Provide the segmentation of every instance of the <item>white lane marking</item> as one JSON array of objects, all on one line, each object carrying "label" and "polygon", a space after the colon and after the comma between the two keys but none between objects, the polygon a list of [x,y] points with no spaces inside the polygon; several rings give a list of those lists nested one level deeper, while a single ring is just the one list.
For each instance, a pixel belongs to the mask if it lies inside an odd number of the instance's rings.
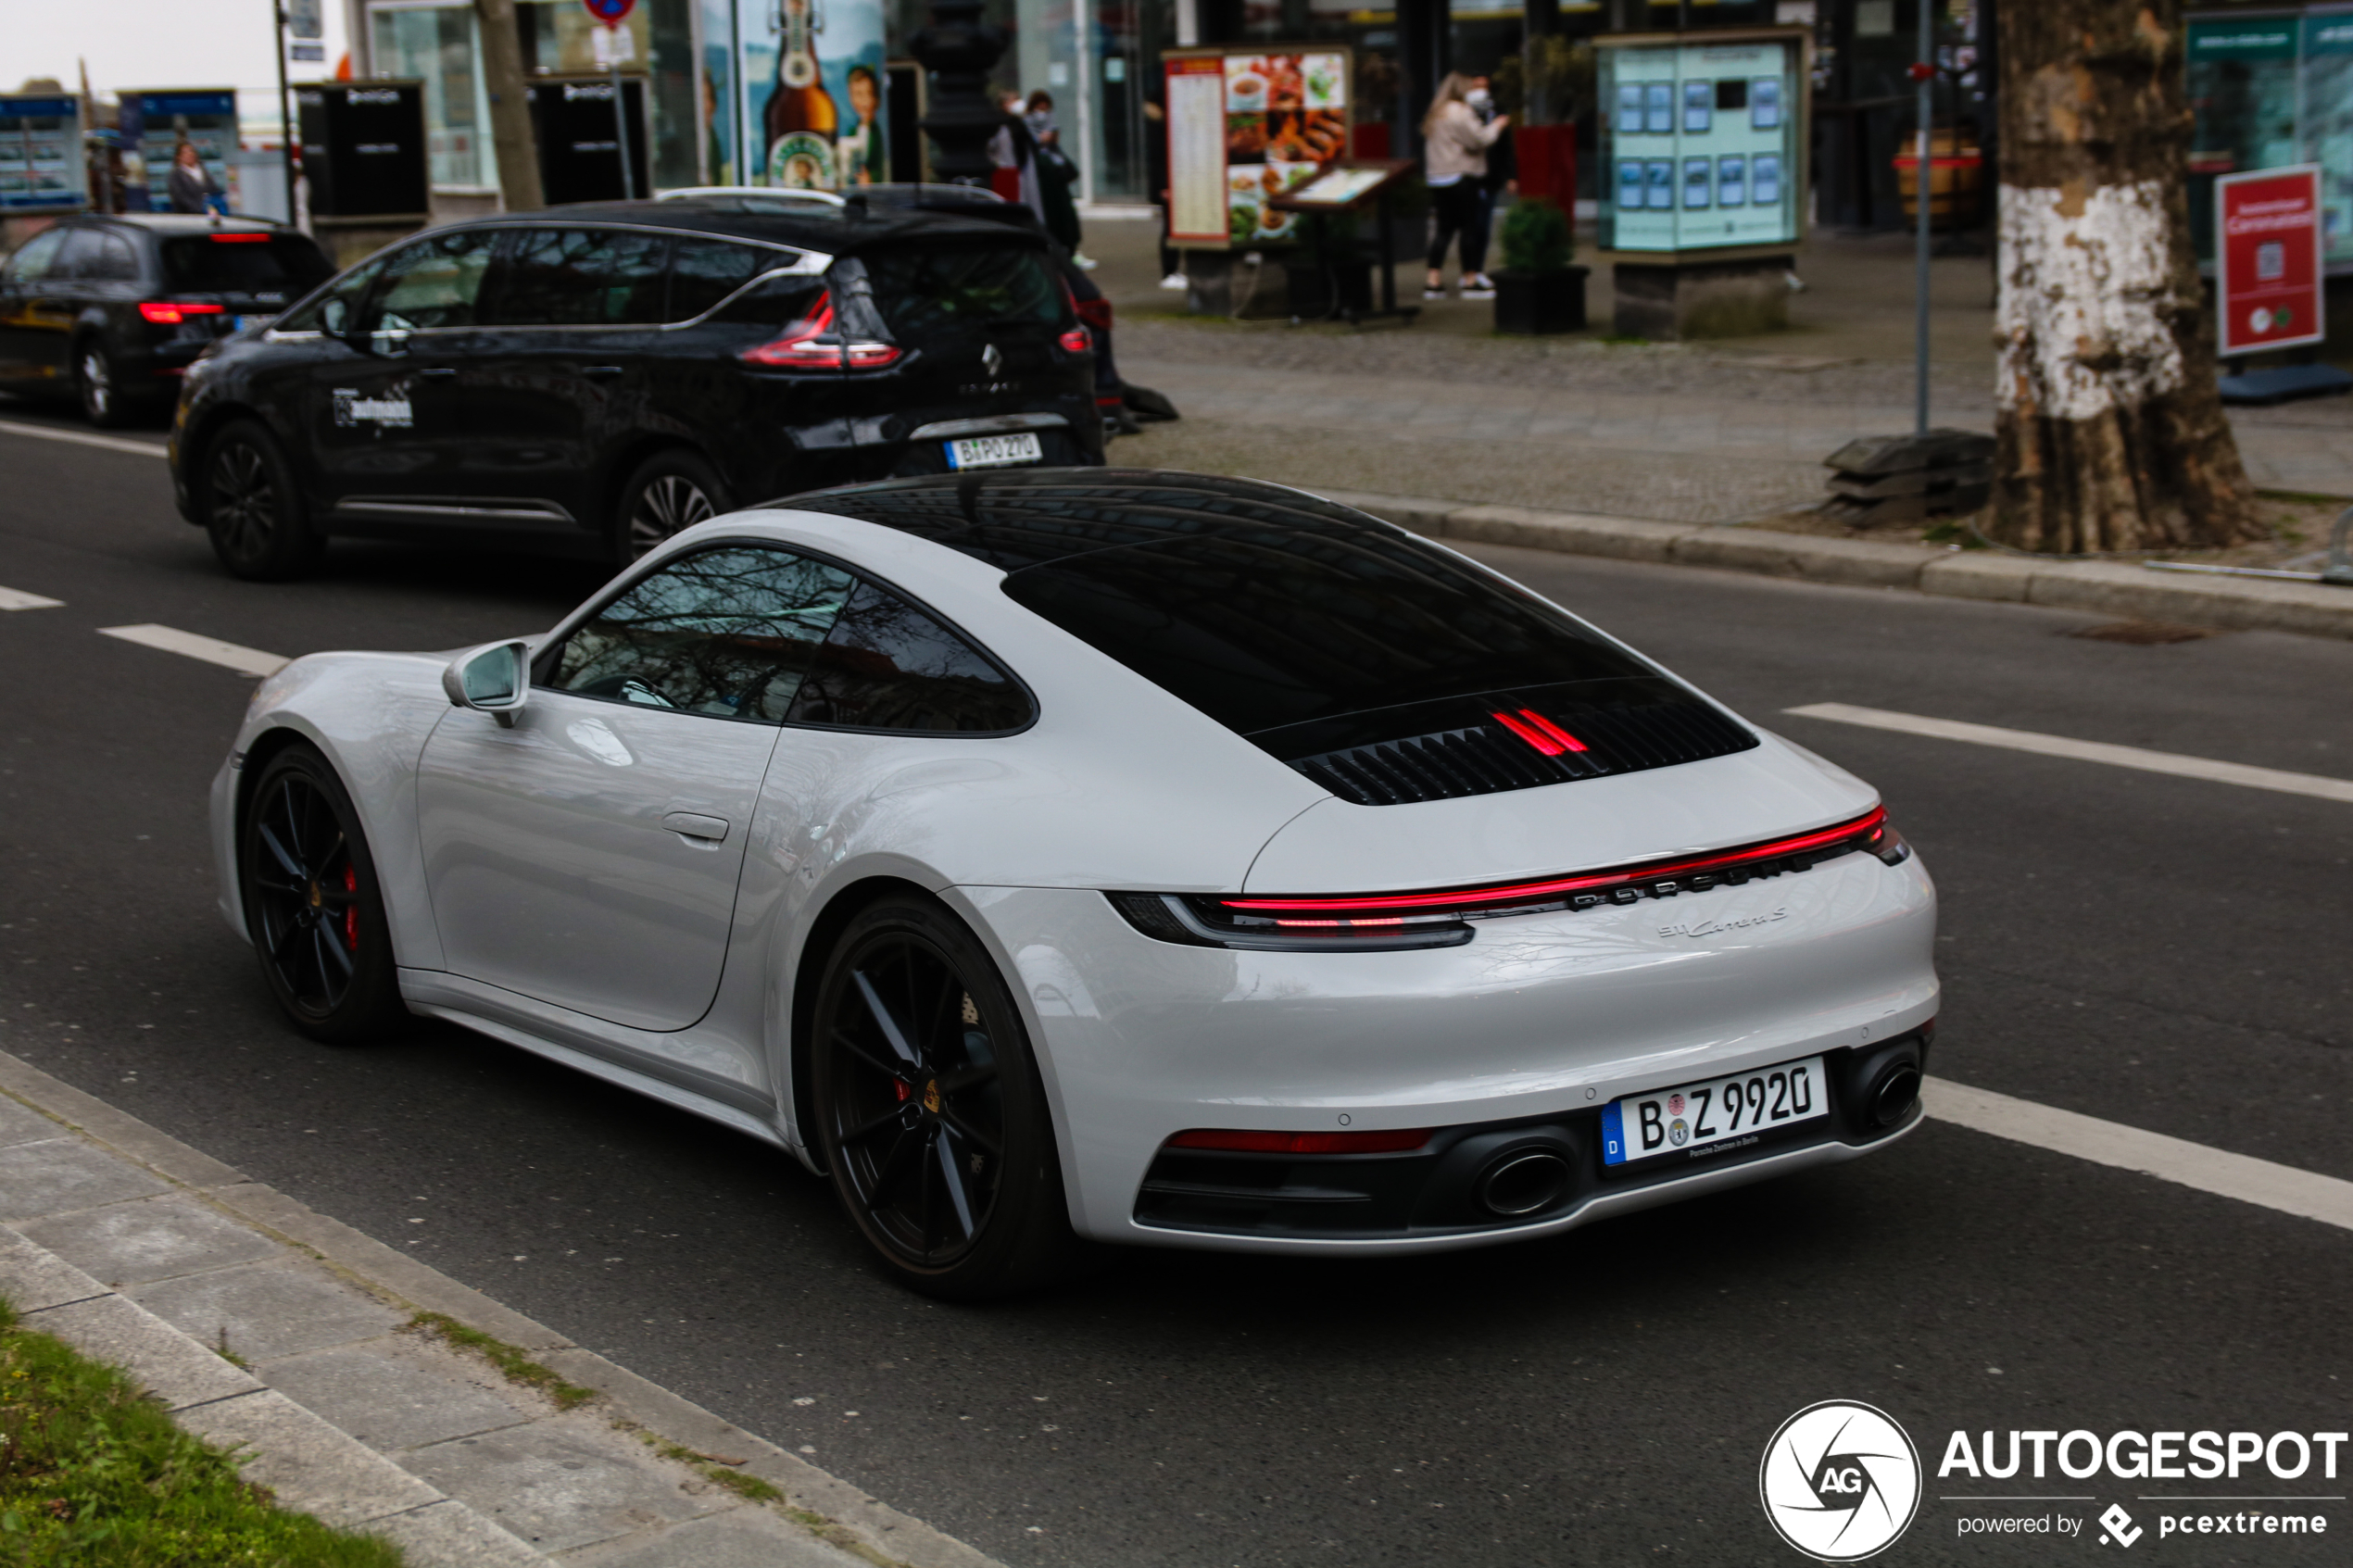
[{"label": "white lane marking", "polygon": [[155,624],[137,624],[99,629],[101,634],[216,664],[255,677],[270,676],[290,661],[283,657],[206,636]]},{"label": "white lane marking", "polygon": [[11,611],[61,607],[65,601],[0,586],[0,611]]},{"label": "white lane marking", "polygon": [[76,430],[0,420],[0,432],[160,458],[168,456],[167,446],[160,443],[145,442]]},{"label": "white lane marking", "polygon": [[1953,721],[1941,720],[1838,703],[1823,703],[1785,709],[1789,714],[1860,726],[2022,751],[2348,803],[2353,803],[2353,781],[2250,766],[2196,757]]},{"label": "white lane marking", "polygon": [[2108,1166],[2136,1172],[2212,1194],[2347,1229],[2353,1229],[2353,1183],[1932,1077],[1927,1080],[1923,1098],[1928,1116],[1994,1135]]}]

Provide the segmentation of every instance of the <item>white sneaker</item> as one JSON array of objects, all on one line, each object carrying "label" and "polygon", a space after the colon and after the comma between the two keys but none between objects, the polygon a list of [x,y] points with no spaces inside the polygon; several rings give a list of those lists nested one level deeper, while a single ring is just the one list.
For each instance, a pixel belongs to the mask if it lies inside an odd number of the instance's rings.
[{"label": "white sneaker", "polygon": [[1426,300],[1432,300],[1442,299],[1446,297],[1445,291],[1442,287],[1435,288],[1426,287],[1423,296]]},{"label": "white sneaker", "polygon": [[1184,291],[1189,288],[1189,279],[1180,272],[1172,272],[1164,278],[1157,286],[1165,291]]},{"label": "white sneaker", "polygon": [[1072,261],[1083,270],[1092,271],[1100,265],[1096,260],[1075,251],[1072,256]]},{"label": "white sneaker", "polygon": [[1476,299],[1491,299],[1496,295],[1492,282],[1481,276],[1466,282],[1461,289],[1461,297],[1467,300]]}]

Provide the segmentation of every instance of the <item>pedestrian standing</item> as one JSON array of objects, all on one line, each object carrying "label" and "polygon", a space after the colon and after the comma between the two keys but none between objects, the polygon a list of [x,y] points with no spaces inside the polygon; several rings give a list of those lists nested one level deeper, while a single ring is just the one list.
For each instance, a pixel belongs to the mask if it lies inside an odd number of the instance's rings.
[{"label": "pedestrian standing", "polygon": [[1473,78],[1451,72],[1441,82],[1421,125],[1425,146],[1425,174],[1435,219],[1425,298],[1444,297],[1443,265],[1447,250],[1459,235],[1461,297],[1467,299],[1493,297],[1493,286],[1483,271],[1488,235],[1481,218],[1486,207],[1487,152],[1509,125],[1509,115],[1498,115],[1483,124],[1467,100]]},{"label": "pedestrian standing", "polygon": [[1164,275],[1160,286],[1163,290],[1184,291],[1189,286],[1178,254],[1172,243],[1171,213],[1165,109],[1157,96],[1147,96],[1140,107],[1146,122],[1145,142],[1148,184],[1158,208],[1159,236],[1159,266]]},{"label": "pedestrian standing", "polygon": [[[1487,174],[1481,182],[1481,210],[1478,220],[1478,230],[1482,238],[1492,237],[1494,215],[1504,197],[1516,197],[1518,190],[1516,147],[1514,138],[1504,134],[1487,150]],[[1483,127],[1499,118],[1489,76],[1475,76],[1465,97]]]},{"label": "pedestrian standing", "polygon": [[173,165],[167,179],[167,194],[172,213],[201,214],[210,209],[215,199],[222,195],[220,188],[203,166],[196,148],[193,143],[183,140],[176,145]]},{"label": "pedestrian standing", "polygon": [[1031,93],[1021,118],[1038,148],[1037,160],[1044,206],[1043,218],[1050,235],[1069,250],[1073,262],[1083,270],[1092,270],[1098,263],[1081,254],[1081,228],[1073,192],[1078,179],[1078,169],[1062,148],[1051,94],[1041,90]]}]

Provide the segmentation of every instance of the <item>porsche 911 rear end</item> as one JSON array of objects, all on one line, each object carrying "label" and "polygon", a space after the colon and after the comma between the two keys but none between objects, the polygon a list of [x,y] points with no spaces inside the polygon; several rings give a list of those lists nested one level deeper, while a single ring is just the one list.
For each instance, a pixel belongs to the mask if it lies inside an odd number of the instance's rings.
[{"label": "porsche 911 rear end", "polygon": [[957,488],[953,519],[919,524],[932,538],[1005,566],[1005,595],[1250,744],[1232,782],[1239,801],[1286,770],[1327,792],[1265,842],[1239,885],[962,888],[1034,1008],[1076,1223],[1098,1239],[1285,1250],[1405,1250],[1502,1240],[1868,1151],[1914,1126],[1935,1010],[1933,887],[1867,784],[1759,730],[1562,610],[1451,552],[1327,502],[1245,482],[1116,473],[1020,476]]}]

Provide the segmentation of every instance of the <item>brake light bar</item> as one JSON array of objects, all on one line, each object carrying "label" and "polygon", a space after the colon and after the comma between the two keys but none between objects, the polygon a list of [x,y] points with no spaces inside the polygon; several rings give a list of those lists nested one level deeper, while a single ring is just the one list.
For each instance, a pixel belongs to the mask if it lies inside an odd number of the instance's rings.
[{"label": "brake light bar", "polygon": [[1169,1138],[1164,1148],[1277,1154],[1335,1154],[1391,1153],[1419,1149],[1428,1142],[1434,1128],[1385,1131],[1293,1133],[1214,1129],[1196,1129],[1181,1132]]},{"label": "brake light bar", "polygon": [[143,319],[152,324],[180,324],[189,317],[221,314],[224,307],[215,303],[160,301],[144,301],[139,303],[138,309]]},{"label": "brake light bar", "polygon": [[1569,752],[1583,752],[1588,748],[1580,740],[1532,709],[1521,709],[1515,714],[1495,710],[1489,715],[1534,749],[1545,756],[1556,756]]},{"label": "brake light bar", "polygon": [[212,244],[267,244],[274,236],[262,232],[237,232],[233,233],[215,233],[208,236]]},{"label": "brake light bar", "polygon": [[1684,877],[1713,878],[1755,864],[1836,848],[1869,848],[1877,854],[1881,838],[1894,839],[1883,808],[1876,808],[1862,816],[1823,830],[1675,861],[1635,866],[1574,876],[1448,891],[1362,897],[1218,897],[1203,900],[1226,910],[1277,917],[1279,923],[1293,924],[1280,916],[1344,917],[1359,911],[1384,911],[1445,913],[1567,900],[1580,894],[1604,895],[1610,890]]},{"label": "brake light bar", "polygon": [[898,345],[869,340],[844,341],[835,331],[835,310],[829,293],[821,295],[812,312],[776,339],[743,351],[738,358],[748,363],[782,368],[873,370],[894,364],[903,356]]}]

